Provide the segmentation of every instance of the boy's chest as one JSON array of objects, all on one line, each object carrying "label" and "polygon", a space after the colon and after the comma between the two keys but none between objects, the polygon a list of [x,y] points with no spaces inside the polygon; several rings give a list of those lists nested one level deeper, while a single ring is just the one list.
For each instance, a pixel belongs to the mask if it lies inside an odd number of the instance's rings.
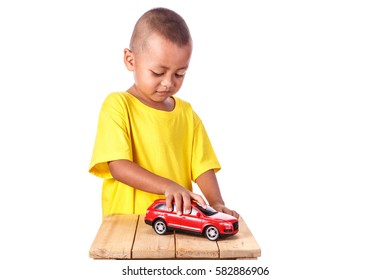
[{"label": "boy's chest", "polygon": [[147,116],[138,117],[129,119],[129,135],[135,143],[143,143],[146,145],[163,145],[167,144],[169,145],[174,144],[179,145],[184,144],[193,138],[194,125],[190,119],[184,117],[168,118],[159,118]]}]

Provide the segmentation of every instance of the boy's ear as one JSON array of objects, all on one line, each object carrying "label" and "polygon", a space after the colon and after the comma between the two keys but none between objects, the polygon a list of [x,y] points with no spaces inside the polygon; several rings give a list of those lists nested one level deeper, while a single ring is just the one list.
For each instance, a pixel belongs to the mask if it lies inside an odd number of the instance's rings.
[{"label": "boy's ear", "polygon": [[126,48],[125,50],[124,48],[124,62],[126,67],[129,71],[133,71],[134,69],[134,54],[130,49]]}]

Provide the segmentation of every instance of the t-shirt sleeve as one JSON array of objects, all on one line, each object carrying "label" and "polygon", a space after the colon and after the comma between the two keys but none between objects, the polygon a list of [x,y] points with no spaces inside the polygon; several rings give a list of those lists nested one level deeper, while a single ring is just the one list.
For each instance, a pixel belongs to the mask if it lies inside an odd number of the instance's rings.
[{"label": "t-shirt sleeve", "polygon": [[221,167],[213,148],[205,128],[201,120],[195,115],[197,119],[194,132],[194,137],[192,159],[192,180],[195,181],[198,176],[207,171],[212,169],[217,173],[221,168]]},{"label": "t-shirt sleeve", "polygon": [[112,94],[107,97],[102,106],[99,116],[97,132],[92,157],[90,164],[89,172],[97,176],[105,179],[112,178],[111,174],[108,167],[108,162],[114,160],[122,159],[133,160],[133,153],[132,149],[128,107],[124,98],[118,94]]}]

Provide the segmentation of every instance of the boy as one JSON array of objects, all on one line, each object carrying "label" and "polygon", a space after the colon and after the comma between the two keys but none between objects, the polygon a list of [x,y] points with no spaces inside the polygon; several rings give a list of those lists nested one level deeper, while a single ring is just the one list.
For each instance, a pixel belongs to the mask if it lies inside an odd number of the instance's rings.
[{"label": "boy", "polygon": [[130,43],[130,48],[124,50],[124,61],[128,70],[133,72],[134,84],[125,92],[111,93],[103,103],[99,118],[97,134],[89,172],[104,179],[102,197],[103,217],[112,214],[130,214],[135,213],[144,214],[147,208],[156,199],[165,197],[168,209],[172,210],[172,203],[175,202],[178,215],[189,214],[191,207],[191,200],[195,200],[205,207],[206,203],[203,197],[192,192],[191,182],[195,181],[211,206],[217,210],[239,217],[237,213],[226,207],[222,198],[215,173],[221,168],[201,121],[188,103],[173,96],[181,88],[190,60],[192,49],[192,39],[186,23],[180,15],[168,9],[156,8],[145,13],[136,23]]}]

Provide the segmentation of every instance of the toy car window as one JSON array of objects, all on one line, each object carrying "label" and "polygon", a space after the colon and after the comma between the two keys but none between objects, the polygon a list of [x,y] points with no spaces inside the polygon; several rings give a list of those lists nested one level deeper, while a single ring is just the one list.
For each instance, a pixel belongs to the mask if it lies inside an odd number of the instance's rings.
[{"label": "toy car window", "polygon": [[192,216],[196,216],[198,212],[195,208],[191,208],[191,212],[190,215]]},{"label": "toy car window", "polygon": [[155,206],[155,209],[160,210],[166,210],[166,205],[164,204],[157,204],[159,205]]}]

